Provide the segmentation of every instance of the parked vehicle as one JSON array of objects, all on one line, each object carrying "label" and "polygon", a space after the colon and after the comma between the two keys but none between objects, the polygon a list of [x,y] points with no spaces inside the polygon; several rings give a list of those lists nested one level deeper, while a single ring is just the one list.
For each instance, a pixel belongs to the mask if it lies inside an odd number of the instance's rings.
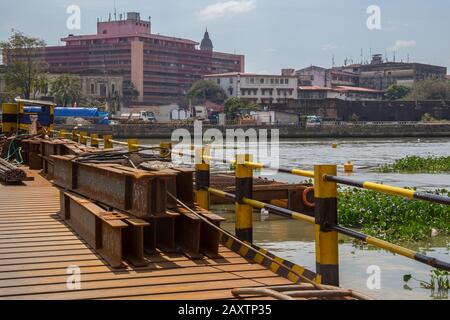
[{"label": "parked vehicle", "polygon": [[141,111],[138,113],[122,113],[120,118],[121,120],[130,121],[134,121],[138,120],[146,122],[152,122],[152,123],[156,122],[156,118],[153,112],[147,111]]},{"label": "parked vehicle", "polygon": [[311,116],[306,116],[306,125],[309,126],[317,126],[322,124],[322,120],[320,116],[314,115],[309,115]]}]

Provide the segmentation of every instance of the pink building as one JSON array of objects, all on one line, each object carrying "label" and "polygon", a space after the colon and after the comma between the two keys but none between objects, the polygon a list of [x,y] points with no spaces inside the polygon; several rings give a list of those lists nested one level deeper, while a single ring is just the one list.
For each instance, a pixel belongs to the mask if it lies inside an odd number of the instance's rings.
[{"label": "pink building", "polygon": [[[229,72],[244,72],[244,56],[224,53],[214,52],[212,42],[207,31],[200,47],[198,42],[191,40],[152,34],[150,21],[141,20],[139,13],[130,12],[125,19],[113,20],[97,23],[97,34],[76,36],[72,35],[62,39],[67,45],[63,46],[46,47],[45,58],[50,68],[50,72],[61,73],[70,73],[119,74],[123,76],[125,81],[132,82],[135,88],[139,93],[137,102],[143,104],[166,104],[180,101],[192,84],[207,74]],[[107,93],[112,93],[110,87]]]}]

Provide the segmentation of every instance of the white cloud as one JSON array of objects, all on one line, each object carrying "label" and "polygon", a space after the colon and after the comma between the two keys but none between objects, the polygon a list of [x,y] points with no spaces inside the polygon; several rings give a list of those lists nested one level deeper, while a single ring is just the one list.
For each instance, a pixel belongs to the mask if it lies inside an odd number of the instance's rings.
[{"label": "white cloud", "polygon": [[214,4],[208,6],[201,11],[197,16],[202,20],[211,20],[229,15],[239,14],[251,11],[255,9],[256,5],[255,0],[232,0],[228,1],[221,1]]},{"label": "white cloud", "polygon": [[324,51],[333,50],[333,49],[337,49],[339,47],[334,43],[329,43],[321,45],[321,49]]},{"label": "white cloud", "polygon": [[397,40],[393,47],[389,48],[390,51],[397,51],[401,49],[407,48],[411,48],[416,46],[416,41],[414,40]]},{"label": "white cloud", "polygon": [[274,53],[277,52],[277,49],[273,48],[268,48],[264,49],[264,52],[270,53]]}]

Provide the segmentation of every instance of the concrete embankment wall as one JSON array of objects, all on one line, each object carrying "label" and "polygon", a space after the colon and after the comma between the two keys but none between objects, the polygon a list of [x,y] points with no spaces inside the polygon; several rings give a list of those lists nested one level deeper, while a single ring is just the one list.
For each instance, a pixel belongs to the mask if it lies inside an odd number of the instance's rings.
[{"label": "concrete embankment wall", "polygon": [[[248,126],[203,126],[203,131],[212,128],[220,130],[225,137],[227,129],[240,129],[247,130],[251,128],[258,130],[266,129],[269,136],[272,129],[279,129],[279,134],[280,138],[352,138],[413,137],[450,137],[450,123],[440,124],[425,124],[421,123],[411,124],[385,124],[347,124],[325,125],[305,128],[298,126],[258,126],[254,127]],[[93,125],[80,127],[78,131],[85,131],[102,135],[110,134],[117,138],[154,138],[167,139],[172,137],[172,133],[177,129],[186,129],[193,135],[195,127],[187,125],[151,124],[134,124],[126,125],[122,124],[109,126],[105,125]],[[55,128],[60,129],[72,130],[74,126],[60,125]]]}]

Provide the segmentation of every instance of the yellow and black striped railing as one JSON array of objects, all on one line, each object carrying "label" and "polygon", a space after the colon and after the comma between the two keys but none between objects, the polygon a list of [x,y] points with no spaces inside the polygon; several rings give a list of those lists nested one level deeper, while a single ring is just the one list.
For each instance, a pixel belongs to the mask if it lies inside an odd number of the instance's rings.
[{"label": "yellow and black striped railing", "polygon": [[[160,143],[160,155],[168,158],[172,154],[194,158],[200,157],[201,161],[196,167],[198,172],[196,176],[197,202],[207,210],[210,205],[210,195],[231,199],[235,201],[236,209],[236,233],[241,240],[252,242],[252,229],[251,208],[265,209],[274,214],[303,221],[315,225],[316,255],[316,281],[320,283],[338,285],[338,248],[337,233],[339,233],[400,255],[440,269],[450,271],[449,263],[362,233],[337,225],[337,184],[356,187],[396,196],[412,199],[423,200],[444,205],[450,205],[450,197],[421,192],[413,190],[366,181],[360,181],[347,177],[337,176],[336,167],[326,165],[316,166],[314,171],[283,167],[277,168],[253,161],[249,155],[240,155],[233,159],[220,159],[212,157],[204,148],[197,149],[192,145],[190,152],[172,150],[171,143]],[[252,199],[250,180],[255,169],[268,169],[283,173],[306,177],[314,179],[316,204],[314,217],[309,215]],[[236,169],[236,195],[227,192],[209,187],[210,161],[234,165]],[[126,142],[115,140],[109,135],[103,135],[103,148],[110,149],[116,145],[128,147],[129,151],[135,151],[140,149],[155,148],[139,144],[137,139],[130,139]],[[92,134],[88,136],[86,132],[69,132],[52,130],[53,133],[59,133],[60,137],[71,136],[73,140],[86,144],[90,140],[92,146],[98,146],[99,139],[97,135]]]},{"label": "yellow and black striped railing", "polygon": [[[399,246],[375,237],[367,235],[345,227],[336,224],[330,226],[330,228],[342,234],[369,244],[420,262],[424,263],[433,267],[445,270],[450,271],[450,264],[444,261],[430,257],[418,252]],[[244,199],[243,201],[248,204],[257,209],[265,209],[274,214],[289,218],[303,221],[311,224],[315,224],[315,218],[299,212],[285,208],[279,207],[274,205],[251,199]],[[208,190],[211,194],[223,198],[234,199],[236,195],[212,188],[208,188]]]}]

